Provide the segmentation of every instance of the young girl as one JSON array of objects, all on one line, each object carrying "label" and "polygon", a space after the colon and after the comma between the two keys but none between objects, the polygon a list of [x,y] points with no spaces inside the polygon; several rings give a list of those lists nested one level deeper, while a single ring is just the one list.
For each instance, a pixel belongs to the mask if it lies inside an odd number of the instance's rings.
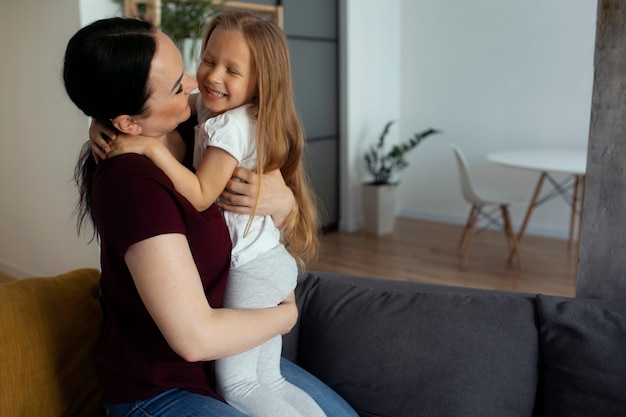
[{"label": "young girl", "polygon": [[[280,167],[286,183],[294,192],[296,213],[287,219],[281,233],[267,216],[243,215],[224,212],[233,243],[231,265],[224,303],[225,307],[244,309],[276,306],[295,288],[298,269],[315,257],[318,248],[317,231],[318,225],[311,192],[306,182],[302,161],[304,142],[303,132],[296,114],[292,90],[287,42],[283,32],[275,23],[252,14],[240,12],[223,12],[210,21],[204,38],[202,58],[196,74],[200,93],[191,104],[197,111],[199,124],[196,128],[194,159],[195,174],[180,165],[160,142],[145,138],[138,140],[119,136],[112,145],[111,155],[132,152],[144,154],[166,173],[178,191],[201,212],[212,205],[224,188],[237,165],[256,170],[258,174]],[[217,389],[229,404],[251,417],[307,417],[326,416],[320,407],[303,391],[285,381],[279,369],[282,342],[278,336],[258,348],[216,361]]]}]

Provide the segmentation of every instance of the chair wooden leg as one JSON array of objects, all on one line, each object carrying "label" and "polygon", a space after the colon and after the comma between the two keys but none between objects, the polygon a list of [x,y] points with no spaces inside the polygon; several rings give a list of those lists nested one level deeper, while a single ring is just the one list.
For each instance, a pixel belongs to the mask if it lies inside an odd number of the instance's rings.
[{"label": "chair wooden leg", "polygon": [[500,205],[501,209],[502,217],[504,225],[504,231],[509,249],[509,256],[507,260],[507,264],[512,264],[514,258],[516,258],[518,265],[521,265],[521,262],[517,244],[517,239],[514,231],[512,225],[507,205]]},{"label": "chair wooden leg", "polygon": [[471,222],[470,227],[469,234],[467,237],[467,241],[463,250],[461,261],[461,268],[464,270],[467,264],[467,261],[473,240],[476,233],[477,225],[480,212],[481,208],[477,205],[473,205],[470,218],[471,218]]},{"label": "chair wooden leg", "polygon": [[472,222],[473,217],[474,215],[475,207],[476,206],[472,205],[469,212],[466,222],[457,246],[457,250],[461,252],[468,230],[469,232]]}]

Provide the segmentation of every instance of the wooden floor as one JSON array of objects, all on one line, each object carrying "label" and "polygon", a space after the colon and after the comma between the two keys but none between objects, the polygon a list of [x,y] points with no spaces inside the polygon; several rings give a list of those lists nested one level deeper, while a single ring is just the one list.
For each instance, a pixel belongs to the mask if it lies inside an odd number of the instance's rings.
[{"label": "wooden floor", "polygon": [[392,279],[520,292],[568,296],[575,296],[577,261],[574,250],[568,251],[566,240],[525,235],[520,245],[521,266],[507,264],[508,251],[503,232],[496,229],[486,230],[476,235],[465,271],[460,269],[457,245],[462,230],[462,226],[417,220],[397,218],[394,233],[386,236],[370,236],[361,231],[352,233],[340,232],[330,232],[322,236],[321,253],[317,263],[308,269],[329,272],[335,272]]}]

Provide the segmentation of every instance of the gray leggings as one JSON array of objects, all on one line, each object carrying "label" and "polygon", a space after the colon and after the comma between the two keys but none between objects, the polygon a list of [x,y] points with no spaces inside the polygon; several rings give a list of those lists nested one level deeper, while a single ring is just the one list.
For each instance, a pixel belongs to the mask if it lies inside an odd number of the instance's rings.
[{"label": "gray leggings", "polygon": [[[221,359],[216,361],[217,390],[230,405],[250,417],[326,417],[325,413],[308,394],[285,380],[280,371],[280,361],[282,346],[282,338],[278,336],[263,344],[246,352]],[[297,278],[297,266],[292,256],[280,245],[249,262],[231,269],[225,294],[224,307],[246,309],[272,307],[282,302],[295,287]]]}]

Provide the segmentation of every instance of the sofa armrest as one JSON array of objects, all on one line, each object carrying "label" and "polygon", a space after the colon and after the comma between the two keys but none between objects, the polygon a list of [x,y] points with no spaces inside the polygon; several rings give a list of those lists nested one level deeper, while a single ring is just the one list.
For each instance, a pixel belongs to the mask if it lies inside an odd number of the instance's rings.
[{"label": "sofa armrest", "polygon": [[100,417],[105,414],[94,363],[99,344],[102,325],[102,314],[98,297],[99,270],[91,269],[79,269],[54,277],[25,278],[9,283],[0,284],[0,314],[1,319],[0,345],[0,416],[94,417]]}]

